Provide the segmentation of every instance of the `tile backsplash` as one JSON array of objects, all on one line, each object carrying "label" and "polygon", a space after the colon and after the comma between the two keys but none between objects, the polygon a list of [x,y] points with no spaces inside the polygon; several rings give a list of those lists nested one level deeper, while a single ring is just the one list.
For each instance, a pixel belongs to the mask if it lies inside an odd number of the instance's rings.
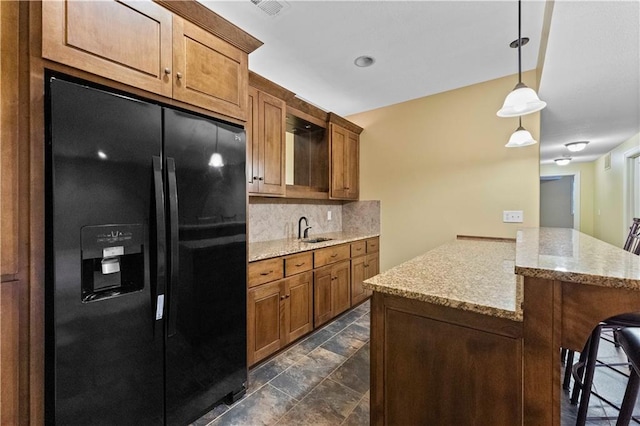
[{"label": "tile backsplash", "polygon": [[[301,216],[306,216],[310,225],[309,236],[330,232],[353,231],[368,233],[379,233],[380,223],[380,201],[368,201],[350,202],[343,205],[340,201],[322,200],[293,200],[269,198],[250,198],[249,209],[249,242],[256,242],[283,239],[297,239],[298,227],[298,222]],[[333,219],[327,219],[329,210]]]}]

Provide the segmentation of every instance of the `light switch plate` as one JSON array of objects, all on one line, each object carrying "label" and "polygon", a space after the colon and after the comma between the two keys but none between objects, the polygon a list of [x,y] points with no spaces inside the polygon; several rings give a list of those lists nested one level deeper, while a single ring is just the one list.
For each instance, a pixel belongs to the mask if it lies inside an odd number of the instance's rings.
[{"label": "light switch plate", "polygon": [[523,221],[523,211],[503,211],[503,222],[508,223],[522,223]]},{"label": "light switch plate", "polygon": [[332,220],[332,211],[328,210],[330,211],[327,211],[327,220],[330,221]]}]

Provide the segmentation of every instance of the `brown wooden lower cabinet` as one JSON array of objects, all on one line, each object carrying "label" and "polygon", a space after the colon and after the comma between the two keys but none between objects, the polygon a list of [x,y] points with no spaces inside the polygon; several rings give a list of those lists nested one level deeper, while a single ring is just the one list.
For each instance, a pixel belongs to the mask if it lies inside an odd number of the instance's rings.
[{"label": "brown wooden lower cabinet", "polygon": [[248,292],[248,364],[252,365],[282,348],[292,341],[311,331],[313,327],[312,295],[313,291],[312,272],[307,272],[284,279],[251,288]]},{"label": "brown wooden lower cabinet", "polygon": [[374,293],[372,307],[372,394],[371,425],[517,425],[522,424],[522,385],[523,363],[522,323],[512,321],[402,298]]},{"label": "brown wooden lower cabinet", "polygon": [[352,306],[361,302],[371,296],[372,292],[363,288],[362,282],[378,274],[379,268],[379,257],[378,253],[374,253],[364,256],[360,256],[351,260],[351,302]]},{"label": "brown wooden lower cabinet", "polygon": [[0,381],[1,385],[0,390],[0,424],[9,425],[20,424],[19,415],[19,383],[19,362],[20,358],[19,349],[19,291],[20,281],[0,282]]},{"label": "brown wooden lower cabinet", "polygon": [[369,297],[372,293],[362,287],[363,281],[379,273],[378,237],[367,239],[295,254],[250,262],[248,270],[248,301],[247,325],[248,365],[253,365],[271,355]]},{"label": "brown wooden lower cabinet", "polygon": [[323,324],[351,307],[350,268],[350,261],[348,260],[314,270],[314,322],[315,328]]}]

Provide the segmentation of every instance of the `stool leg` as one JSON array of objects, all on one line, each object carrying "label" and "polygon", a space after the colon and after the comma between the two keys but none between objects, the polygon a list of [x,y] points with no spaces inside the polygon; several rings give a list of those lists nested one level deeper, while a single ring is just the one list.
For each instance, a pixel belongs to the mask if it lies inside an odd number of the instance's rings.
[{"label": "stool leg", "polygon": [[628,426],[630,422],[640,386],[640,377],[635,369],[631,368],[629,380],[625,392],[616,426]]},{"label": "stool leg", "polygon": [[570,386],[570,382],[572,370],[573,361],[575,352],[572,350],[567,350],[566,355],[565,369],[564,376],[563,385],[563,389],[568,390],[569,390]]},{"label": "stool leg", "polygon": [[601,326],[597,326],[592,333],[589,344],[589,348],[584,373],[584,379],[582,385],[582,391],[576,422],[576,426],[581,426],[585,425],[593,380],[594,375],[599,344],[599,339],[601,331]]},{"label": "stool leg", "polygon": [[[572,392],[570,401],[571,405],[577,405],[582,387],[582,382],[583,384],[585,366],[587,361],[587,357],[590,345],[591,338],[589,338],[583,349],[581,353],[576,367],[574,381],[574,386]],[[572,368],[573,371],[573,365]]]}]

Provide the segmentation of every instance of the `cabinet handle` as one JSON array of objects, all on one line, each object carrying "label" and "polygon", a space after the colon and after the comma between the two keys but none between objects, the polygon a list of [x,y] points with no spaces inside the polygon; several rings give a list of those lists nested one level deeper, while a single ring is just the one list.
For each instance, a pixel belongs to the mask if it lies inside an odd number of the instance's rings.
[{"label": "cabinet handle", "polygon": [[334,254],[329,257],[334,258],[339,254],[336,253]]},{"label": "cabinet handle", "polygon": [[302,266],[306,263],[304,262],[297,264],[294,266],[298,267]]},{"label": "cabinet handle", "polygon": [[274,272],[272,269],[271,271],[264,273],[265,272],[261,273],[260,274],[260,275],[265,276],[266,276]]},{"label": "cabinet handle", "polygon": [[257,176],[253,176],[253,180],[258,180],[258,177]]},{"label": "cabinet handle", "polygon": [[362,249],[363,248],[360,247],[356,248],[356,251],[361,251]]},{"label": "cabinet handle", "polygon": [[263,177],[259,177],[258,179],[259,181],[263,181]]},{"label": "cabinet handle", "polygon": [[284,295],[282,296],[280,296],[280,300],[283,300],[288,296]]},{"label": "cabinet handle", "polygon": [[176,75],[177,79],[181,79],[182,78],[182,74],[179,72],[178,71]]},{"label": "cabinet handle", "polygon": [[287,293],[286,298],[289,298],[290,296],[290,294],[288,294]]},{"label": "cabinet handle", "polygon": [[369,265],[368,264],[364,264],[364,267],[369,267]]},{"label": "cabinet handle", "polygon": [[165,68],[164,71],[165,74],[167,75],[171,74],[171,69],[169,68]]}]

